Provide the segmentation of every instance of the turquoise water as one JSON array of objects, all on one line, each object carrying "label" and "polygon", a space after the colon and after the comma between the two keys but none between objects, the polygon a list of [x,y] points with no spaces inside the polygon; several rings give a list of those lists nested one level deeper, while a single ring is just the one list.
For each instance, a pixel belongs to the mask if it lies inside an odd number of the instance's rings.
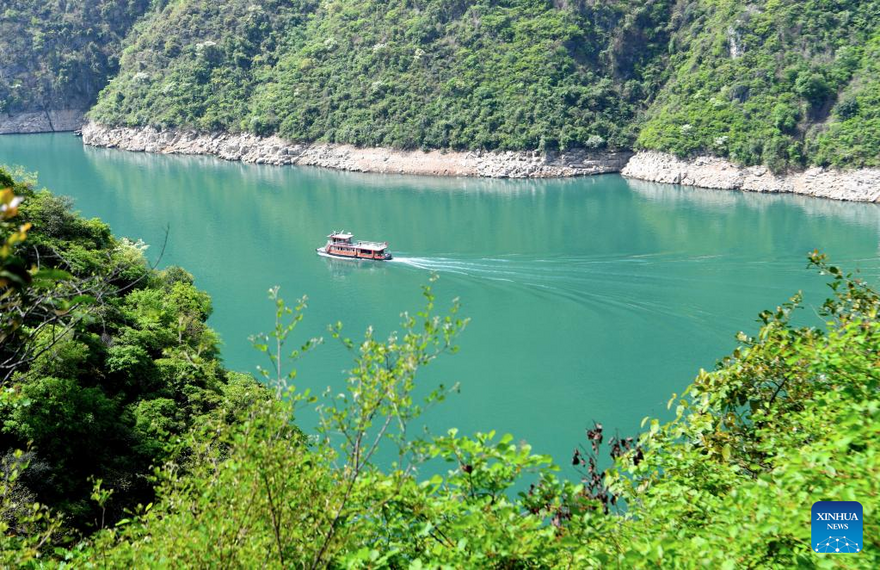
[{"label": "turquoise water", "polygon": [[[198,157],[160,156],[84,147],[72,134],[0,136],[0,162],[39,172],[40,184],[73,197],[80,212],[107,220],[117,235],[145,239],[155,257],[168,227],[170,235],[161,265],[179,264],[195,275],[197,285],[212,294],[215,310],[210,324],[221,334],[226,365],[251,372],[260,361],[247,336],[270,328],[273,315],[265,292],[275,284],[289,300],[308,294],[309,306],[298,340],[324,335],[328,324],[343,320],[347,333],[356,339],[370,323],[384,334],[394,329],[401,311],[420,307],[420,287],[434,270],[441,277],[435,288],[444,307],[456,295],[472,322],[461,339],[461,352],[427,368],[423,384],[461,382],[461,392],[426,416],[432,431],[508,431],[565,465],[593,419],[620,433],[634,433],[645,415],[667,416],[666,401],[689,383],[700,367],[708,368],[734,347],[737,330],[756,331],[756,315],[804,289],[809,303],[801,318],[810,320],[825,294],[822,280],[805,269],[807,251],[820,247],[846,268],[859,268],[875,284],[879,275],[880,208],[876,206],[806,198],[692,189],[630,181],[614,175],[572,180],[506,181],[356,174],[309,168],[261,167]],[[357,238],[388,241],[398,260],[393,263],[349,262],[316,257],[314,250],[331,229],[353,230]],[[318,390],[340,384],[351,357],[330,340],[298,364],[299,384]]]}]

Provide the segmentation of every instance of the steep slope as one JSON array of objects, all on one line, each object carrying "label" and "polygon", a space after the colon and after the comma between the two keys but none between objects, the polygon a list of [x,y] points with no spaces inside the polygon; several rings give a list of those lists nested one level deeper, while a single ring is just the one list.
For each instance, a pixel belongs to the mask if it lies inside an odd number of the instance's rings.
[{"label": "steep slope", "polygon": [[269,76],[288,42],[296,41],[305,20],[314,8],[308,1],[271,0],[258,4],[245,0],[226,0],[219,2],[204,2],[197,0],[177,0],[155,13],[142,24],[130,38],[122,58],[122,70],[104,91],[91,116],[103,123],[133,125],[186,126],[205,131],[222,129],[236,131],[246,126],[250,98],[261,77]]},{"label": "steep slope", "polygon": [[880,76],[877,61],[880,54],[880,2],[873,0],[770,0],[751,2],[732,0],[694,0],[679,3],[670,60],[670,78],[651,107],[637,143],[642,148],[671,152],[683,157],[706,153],[726,157],[742,165],[764,164],[775,170],[812,165],[863,167],[880,165]]},{"label": "steep slope", "polygon": [[257,6],[243,0],[214,3],[180,0],[154,16],[140,28],[123,57],[121,73],[105,91],[90,117],[101,123],[126,126],[194,127],[200,130],[243,130],[262,135],[277,133],[289,139],[404,148],[503,149],[552,149],[576,147],[631,146],[637,109],[652,94],[667,39],[672,0],[552,2],[545,0],[393,0],[383,3],[355,0],[268,2]]},{"label": "steep slope", "polygon": [[118,55],[124,38],[135,21],[156,1],[150,0],[5,0],[0,8],[0,132],[63,130],[77,126],[86,110],[95,103],[98,93],[118,68]]},{"label": "steep slope", "polygon": [[[82,530],[116,522],[126,510],[153,500],[152,468],[187,450],[178,447],[179,438],[208,416],[222,417],[264,393],[252,377],[223,369],[219,353],[219,338],[205,323],[212,310],[210,296],[194,287],[192,276],[177,266],[158,271],[147,263],[144,244],[115,238],[106,224],[96,219],[86,220],[71,210],[72,200],[34,189],[31,184],[17,182],[0,166],[0,187],[4,219],[10,211],[10,189],[23,199],[13,227],[29,228],[24,245],[20,236],[9,241],[10,225],[0,222],[0,422],[0,461],[5,479],[4,495],[13,497],[13,510],[2,513],[2,521],[14,524],[27,514],[27,505],[36,500],[63,514],[69,527]],[[114,494],[101,509],[91,500],[94,478],[102,481]],[[29,463],[13,485],[9,485],[9,473]],[[23,457],[14,450],[27,450]]]},{"label": "steep slope", "polygon": [[403,148],[499,149],[639,148],[669,152],[684,157],[705,154],[727,157],[742,165],[765,164],[776,170],[815,164],[855,167],[877,166],[880,154],[876,61],[880,2],[848,0],[766,0],[746,3],[739,0],[656,0],[622,1],[462,0],[455,2],[393,0],[383,4],[361,0],[274,2],[257,7],[241,0],[211,4],[182,0],[157,13],[140,29],[123,60],[122,73],[104,93],[91,118],[110,125],[173,127],[275,134],[297,141],[320,141]]},{"label": "steep slope", "polygon": [[453,0],[267,0],[217,0],[51,2],[42,6],[27,0],[15,0],[0,19],[11,48],[0,53],[0,104],[5,111],[80,108],[89,105],[98,87],[114,72],[120,39],[141,13],[147,16],[128,33],[118,75],[105,88],[89,117],[102,125],[272,135],[296,142],[325,142],[406,149],[501,150],[636,149],[660,151],[686,158],[710,154],[740,165],[767,165],[774,171],[818,165],[853,168],[880,167],[880,0]]}]

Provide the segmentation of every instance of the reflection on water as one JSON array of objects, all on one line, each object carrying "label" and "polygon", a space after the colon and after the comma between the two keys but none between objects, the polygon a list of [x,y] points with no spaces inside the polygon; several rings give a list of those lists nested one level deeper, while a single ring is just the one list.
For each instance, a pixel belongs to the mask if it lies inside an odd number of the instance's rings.
[{"label": "reflection on water", "polygon": [[328,257],[321,257],[323,261],[333,278],[337,280],[344,280],[355,272],[385,273],[388,269],[386,265],[389,262],[352,259],[344,259]]},{"label": "reflection on water", "polygon": [[723,210],[738,207],[746,207],[756,210],[764,210],[780,206],[801,208],[808,216],[839,218],[844,221],[860,224],[880,224],[879,204],[856,203],[791,194],[744,192],[732,190],[717,190],[661,184],[636,180],[627,180],[633,191],[649,200],[669,206],[681,206]]}]

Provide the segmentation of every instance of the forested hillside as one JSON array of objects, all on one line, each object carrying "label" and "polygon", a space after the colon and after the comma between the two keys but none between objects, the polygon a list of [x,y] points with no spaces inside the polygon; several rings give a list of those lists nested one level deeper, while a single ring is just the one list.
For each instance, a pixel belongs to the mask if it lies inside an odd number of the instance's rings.
[{"label": "forested hillside", "polygon": [[508,149],[628,146],[634,138],[637,109],[653,93],[668,40],[667,31],[672,1],[553,3],[542,0],[473,1],[397,0],[379,3],[360,0],[339,0],[330,2],[275,0],[257,5],[245,0],[210,3],[188,0],[175,2],[140,26],[126,49],[120,74],[106,89],[91,116],[99,122],[125,125],[192,126],[202,130],[243,130],[263,134],[279,133],[287,138],[410,148],[497,148]]},{"label": "forested hillside", "polygon": [[272,0],[255,4],[247,0],[59,1],[44,3],[13,0],[0,15],[0,111],[88,107],[110,79],[90,117],[102,124],[275,134],[297,141],[320,141],[403,148],[550,150],[577,148],[655,149],[683,156],[712,153],[745,165],[766,164],[775,170],[816,164],[849,167],[880,166],[880,107],[877,63],[880,47],[880,0],[586,0],[564,1],[536,0]]},{"label": "forested hillside", "polygon": [[734,0],[678,2],[675,25],[677,31],[669,48],[669,77],[656,102],[648,108],[647,119],[638,139],[638,146],[686,155],[706,152],[727,157],[744,164],[765,164],[775,168],[812,164],[859,167],[880,165],[880,3],[876,0],[768,0],[753,2]]},{"label": "forested hillside", "polygon": [[99,92],[118,69],[118,58],[123,41],[132,25],[151,5],[162,3],[155,0],[4,0],[0,6],[0,113],[14,113],[22,111],[42,111],[52,109],[88,109],[95,101]]},{"label": "forested hillside", "polygon": [[645,148],[671,152],[683,156],[707,153],[726,157],[743,164],[766,164],[776,170],[813,164],[860,167],[880,164],[880,107],[876,95],[880,4],[875,0],[766,0],[748,3],[737,0],[606,0],[555,2],[544,0],[464,1],[406,0],[381,3],[362,0],[278,0],[257,5],[241,0],[210,3],[180,0],[153,14],[129,39],[120,74],[104,92],[91,118],[105,124],[277,133],[289,139],[414,148],[489,149]]},{"label": "forested hillside", "polygon": [[[857,500],[863,505],[864,542],[858,554],[844,554],[847,568],[876,568],[880,562],[877,481],[880,476],[880,368],[880,294],[815,253],[809,262],[828,277],[832,295],[819,309],[825,327],[800,327],[792,323],[801,297],[760,315],[760,331],[738,335],[739,348],[669,401],[675,417],[667,423],[646,419],[642,435],[608,437],[600,425],[586,425],[587,436],[564,469],[508,434],[423,433],[418,417],[425,409],[442,403],[450,388],[422,386],[422,368],[454,352],[465,324],[455,302],[447,314],[438,314],[430,285],[425,287],[423,309],[403,314],[398,332],[382,340],[369,329],[361,340],[347,340],[339,323],[327,339],[347,347],[352,359],[344,386],[319,396],[295,388],[291,360],[316,346],[296,333],[305,302],[288,307],[273,288],[266,316],[271,333],[254,337],[255,354],[268,356],[262,380],[278,390],[261,389],[252,377],[225,372],[217,361],[216,338],[203,323],[211,304],[182,269],[152,270],[145,260],[142,246],[114,238],[104,223],[75,216],[66,201],[16,182],[0,170],[0,372],[0,442],[4,447],[0,484],[0,567],[145,567],[388,568],[741,568],[836,567],[842,555],[814,553],[810,543],[810,506],[818,500]],[[318,428],[306,435],[295,427],[298,410],[313,406]]]},{"label": "forested hillside", "polygon": [[[2,516],[14,526],[35,500],[65,517],[65,528],[85,530],[118,520],[126,509],[152,500],[151,468],[172,457],[172,445],[198,422],[263,391],[251,377],[226,371],[220,362],[217,335],[204,324],[211,312],[211,299],[193,286],[193,277],[176,266],[158,272],[147,263],[144,244],[113,237],[108,226],[97,219],[86,220],[71,211],[70,201],[23,183],[14,184],[6,171],[0,169],[4,216],[18,212],[15,227],[3,223],[0,262],[0,446],[3,472],[7,477],[16,466],[28,464],[14,484],[4,490],[15,502]],[[97,478],[114,491],[103,512],[89,499]],[[10,208],[12,191],[24,202],[17,208]],[[27,246],[10,247],[26,235]],[[26,231],[7,239],[16,226]],[[17,458],[15,449],[26,452]]]}]

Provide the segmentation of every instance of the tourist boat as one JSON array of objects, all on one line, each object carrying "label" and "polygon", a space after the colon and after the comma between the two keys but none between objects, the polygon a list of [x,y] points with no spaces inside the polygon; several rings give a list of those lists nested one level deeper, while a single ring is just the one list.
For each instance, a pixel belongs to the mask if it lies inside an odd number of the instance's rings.
[{"label": "tourist boat", "polygon": [[352,242],[353,234],[342,231],[343,232],[334,232],[327,236],[328,240],[325,246],[316,249],[318,255],[329,257],[383,261],[392,260],[392,255],[386,251],[388,246],[387,242],[374,242],[362,241]]}]

